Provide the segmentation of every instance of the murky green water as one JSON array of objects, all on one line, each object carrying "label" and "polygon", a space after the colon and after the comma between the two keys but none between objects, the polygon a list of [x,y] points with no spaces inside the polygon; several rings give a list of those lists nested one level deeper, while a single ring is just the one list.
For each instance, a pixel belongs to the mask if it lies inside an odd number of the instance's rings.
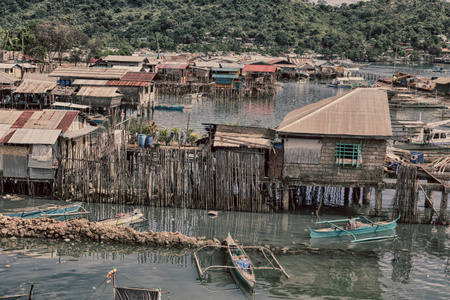
[{"label": "murky green water", "polygon": [[[308,211],[300,214],[256,214],[236,212],[219,212],[219,217],[211,218],[202,210],[144,207],[148,221],[139,230],[178,231],[186,235],[225,238],[228,231],[244,245],[267,244],[273,246],[318,249],[310,253],[276,255],[279,261],[291,276],[290,281],[273,271],[256,271],[257,282],[255,299],[414,299],[447,299],[450,288],[450,231],[448,227],[435,227],[431,225],[399,225],[397,231],[399,239],[358,244],[351,244],[347,241],[330,243],[325,241],[310,240],[306,226],[313,223]],[[245,299],[227,271],[214,271],[207,273],[207,283],[202,284],[197,273],[191,249],[175,250],[117,245],[102,245],[90,243],[78,243],[31,239],[3,239],[0,243],[2,249],[0,253],[0,295],[27,292],[33,282],[35,299],[112,299],[112,285],[105,283],[107,273],[114,268],[118,269],[118,284],[124,286],[159,287],[171,293],[163,295],[166,299]],[[89,218],[96,219],[102,211],[129,211],[134,207],[91,204],[86,207],[93,213]],[[220,251],[201,252],[200,259],[202,265],[221,264],[223,258]],[[256,252],[249,252],[256,266],[265,265],[263,257]],[[329,215],[322,218],[332,219],[344,217],[337,215]]]}]

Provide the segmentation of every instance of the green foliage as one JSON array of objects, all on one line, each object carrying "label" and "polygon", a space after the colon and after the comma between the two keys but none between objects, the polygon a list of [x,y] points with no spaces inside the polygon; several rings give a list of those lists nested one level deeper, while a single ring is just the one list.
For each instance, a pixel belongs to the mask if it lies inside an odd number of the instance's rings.
[{"label": "green foliage", "polygon": [[186,141],[189,143],[193,143],[197,140],[199,139],[199,134],[196,130],[196,132],[191,131],[190,133],[188,129]]},{"label": "green foliage", "polygon": [[170,142],[171,138],[169,133],[169,129],[167,128],[161,128],[159,131],[158,141],[166,145]]},{"label": "green foliage", "polygon": [[[130,55],[136,47],[149,47],[155,51],[158,44],[161,51],[170,51],[181,49],[187,51],[232,51],[239,52],[253,50],[273,54],[293,50],[297,53],[310,49],[326,55],[337,54],[352,58],[369,57],[380,55],[402,43],[410,43],[415,50],[425,50],[438,56],[444,43],[439,34],[450,35],[450,3],[440,0],[374,0],[335,7],[327,5],[326,1],[319,1],[317,6],[302,0],[242,0],[238,1],[224,0],[219,1],[193,0],[186,1],[172,0],[82,0],[78,1],[58,0],[30,0],[10,1],[0,1],[0,41],[3,47],[10,50],[23,50],[28,54],[44,57],[48,53],[60,53],[72,48],[89,49],[89,58],[109,54]],[[101,52],[103,45],[117,49]],[[255,45],[250,48],[242,48],[247,41]],[[92,40],[88,44],[87,36]]]}]

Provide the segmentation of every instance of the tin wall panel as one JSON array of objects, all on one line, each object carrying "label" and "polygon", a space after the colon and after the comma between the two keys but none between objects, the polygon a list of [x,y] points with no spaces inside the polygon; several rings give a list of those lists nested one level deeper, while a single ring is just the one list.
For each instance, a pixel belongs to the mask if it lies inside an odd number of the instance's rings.
[{"label": "tin wall panel", "polygon": [[53,179],[54,177],[54,173],[53,169],[39,168],[30,168],[30,179]]},{"label": "tin wall panel", "polygon": [[27,157],[20,156],[4,155],[3,156],[3,176],[5,177],[20,178],[26,178],[27,176]]}]

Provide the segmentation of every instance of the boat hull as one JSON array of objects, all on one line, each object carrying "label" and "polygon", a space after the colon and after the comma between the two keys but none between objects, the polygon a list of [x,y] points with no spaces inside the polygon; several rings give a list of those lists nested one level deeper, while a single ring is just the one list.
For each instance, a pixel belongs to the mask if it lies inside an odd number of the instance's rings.
[{"label": "boat hull", "polygon": [[184,106],[180,105],[155,105],[155,109],[160,110],[171,110],[182,111],[184,108]]},{"label": "boat hull", "polygon": [[396,229],[398,219],[391,222],[382,222],[371,225],[372,224],[362,226],[356,229],[350,230],[343,230],[336,228],[330,228],[319,230],[314,230],[308,227],[310,231],[310,238],[322,238],[341,237],[351,235],[355,235],[368,234],[380,232],[385,231],[392,231]]},{"label": "boat hull", "polygon": [[121,216],[108,219],[96,222],[98,224],[112,226],[120,226],[126,224],[130,224],[134,223],[139,222],[143,219],[143,214],[141,213],[137,213],[137,214]]},{"label": "boat hull", "polygon": [[[247,288],[251,291],[253,291],[255,287],[255,277],[253,271],[253,266],[250,260],[243,249],[236,244],[230,235],[227,239],[228,246],[227,251],[229,258],[234,268],[231,271],[234,278],[238,278],[240,282]],[[239,258],[244,257],[245,258]]]},{"label": "boat hull", "polygon": [[76,203],[78,204],[60,207],[53,209],[46,209],[34,211],[18,213],[8,214],[3,214],[4,216],[13,217],[20,217],[25,219],[32,218],[38,218],[42,216],[42,215],[46,215],[46,217],[51,217],[51,215],[58,215],[76,212],[81,208],[81,203]]}]

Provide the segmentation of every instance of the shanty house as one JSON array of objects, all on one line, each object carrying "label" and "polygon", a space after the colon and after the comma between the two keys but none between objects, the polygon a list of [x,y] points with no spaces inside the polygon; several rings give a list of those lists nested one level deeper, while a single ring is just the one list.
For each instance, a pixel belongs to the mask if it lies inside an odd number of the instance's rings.
[{"label": "shanty house", "polygon": [[94,108],[107,109],[114,108],[120,106],[122,98],[122,95],[119,91],[117,87],[108,87],[86,86],[82,86],[76,95],[77,102]]},{"label": "shanty house", "polygon": [[170,82],[186,83],[188,75],[189,75],[188,68],[189,65],[185,63],[175,63],[177,64],[171,63],[172,64],[167,63],[163,63],[163,64],[158,65],[157,70],[158,68],[158,75],[162,80]]},{"label": "shanty house", "polygon": [[18,110],[0,109],[0,167],[1,177],[5,180],[15,180],[19,179],[32,180],[48,180],[54,179],[54,174],[57,167],[57,160],[56,158],[59,144],[68,139],[75,140],[87,135],[97,128],[87,124],[85,120],[78,115],[78,111],[50,110]]},{"label": "shanty house", "polygon": [[242,82],[240,78],[239,77],[240,74],[239,69],[229,68],[215,68],[211,70],[213,71],[212,77],[215,83],[215,87],[217,88],[230,89],[240,89],[242,86]]},{"label": "shanty house", "polygon": [[432,81],[435,83],[436,92],[442,95],[449,95],[450,93],[450,78],[447,78],[441,77]]},{"label": "shanty house", "polygon": [[129,70],[106,68],[74,68],[76,67],[68,68],[60,67],[55,70],[49,74],[49,77],[57,77],[58,79],[57,83],[61,85],[71,85],[74,81],[78,79],[89,80],[120,80]]},{"label": "shanty house", "polygon": [[374,89],[356,89],[348,93],[325,99],[290,112],[284,119],[276,130],[284,145],[284,152],[282,174],[282,178],[303,185],[340,186],[375,186],[383,180],[383,168],[386,152],[386,141],[392,135],[387,96],[386,91]]},{"label": "shanty house", "polygon": [[280,59],[277,59],[266,62],[269,64],[277,66],[276,75],[279,79],[284,78],[295,78],[296,76],[296,65],[293,63],[286,60]]},{"label": "shanty house", "polygon": [[245,66],[242,72],[246,79],[247,87],[251,88],[256,87],[260,85],[274,85],[275,81],[275,73],[278,66],[272,65],[260,65],[250,64]]},{"label": "shanty house", "polygon": [[58,85],[55,83],[46,81],[28,80],[24,80],[15,90],[13,94],[13,98],[10,106],[14,108],[36,108],[40,109],[48,107],[52,104],[52,100],[51,91]]},{"label": "shanty house", "polygon": [[22,69],[18,64],[14,63],[0,63],[0,71],[2,71],[19,79],[21,79],[23,74],[22,71]]},{"label": "shanty house", "polygon": [[149,62],[147,57],[135,56],[125,56],[109,55],[103,58],[102,57],[99,61],[98,60],[96,65],[99,66],[104,66],[110,68],[116,66],[140,67],[141,67],[145,66],[143,65]]},{"label": "shanty house", "polygon": [[122,95],[122,104],[131,104],[133,105],[138,104],[142,105],[144,104],[148,104],[155,101],[156,89],[153,80],[156,74],[155,73],[137,72],[128,72],[123,76],[121,80],[111,80],[107,81],[106,86],[113,87],[117,87]]},{"label": "shanty house", "polygon": [[11,103],[12,94],[13,92],[17,87],[16,85],[21,81],[17,78],[2,71],[0,71],[0,104],[3,105]]}]

